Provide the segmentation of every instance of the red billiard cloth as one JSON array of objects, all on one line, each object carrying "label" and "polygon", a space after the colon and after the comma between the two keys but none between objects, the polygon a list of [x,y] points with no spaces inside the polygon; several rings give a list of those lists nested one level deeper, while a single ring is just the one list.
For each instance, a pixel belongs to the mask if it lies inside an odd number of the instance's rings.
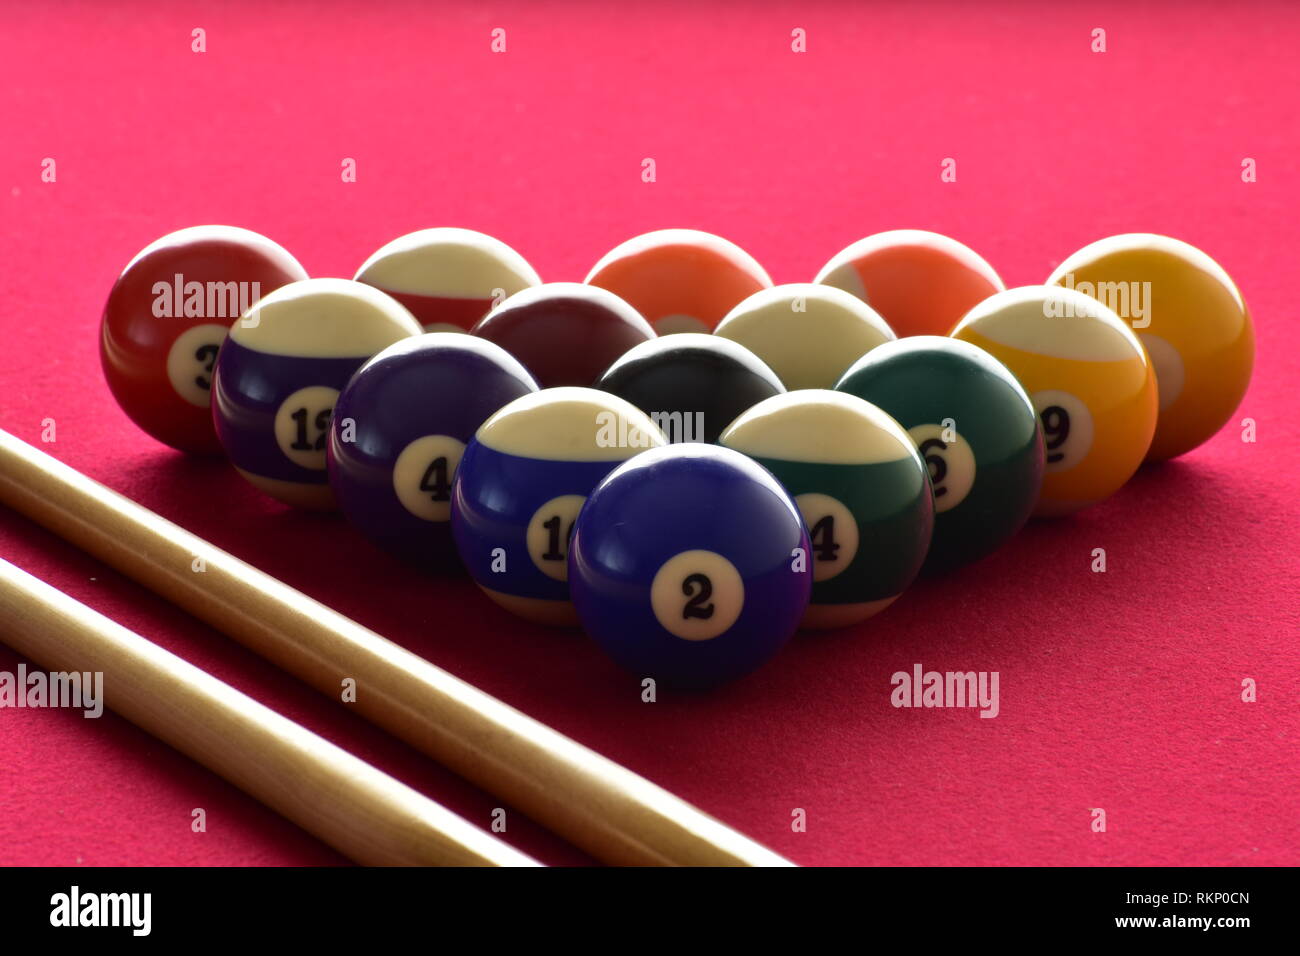
[{"label": "red billiard cloth", "polygon": [[[1029,10],[1020,4],[494,4],[338,4],[60,5],[40,1],[7,8],[0,36],[0,426],[35,444],[53,420],[48,452],[663,785],[802,864],[1293,864],[1300,862],[1297,470],[1294,210],[1300,205],[1300,133],[1294,121],[1300,7],[1279,3],[1227,8],[1096,3]],[[934,228],[971,244],[1013,285],[1041,282],[1067,253],[1103,235],[1136,230],[1174,234],[1208,251],[1236,278],[1257,319],[1256,377],[1237,416],[1217,437],[1179,461],[1143,470],[1116,498],[1069,519],[1034,524],[982,564],[914,587],[880,618],[845,633],[801,636],[758,674],[714,693],[641,702],[637,687],[579,634],[548,631],[507,617],[463,579],[423,576],[372,550],[336,517],[290,512],[259,495],[222,462],[186,460],[138,432],[112,402],[98,366],[97,321],[112,279],[137,250],[166,231],[206,221],[247,225],[287,245],[314,275],[350,276],[371,251],[398,234],[435,224],[476,227],[515,245],[548,280],[578,280],[615,243],[648,229],[682,225],[721,233],[753,252],[778,282],[805,281],[848,241],[890,227]],[[341,862],[336,853],[113,714],[93,721],[63,710],[0,710],[0,864],[304,864]],[[483,823],[497,803],[191,618],[17,516],[0,513],[0,554]],[[924,670],[999,672],[1000,712],[891,707],[891,674]],[[505,837],[551,863],[586,859],[515,812]],[[0,670],[15,671],[19,656],[0,647]],[[1094,548],[1107,551],[1107,572],[1091,572]],[[505,29],[506,52],[491,51],[492,29]],[[1257,441],[1242,442],[1242,418],[1255,420]],[[190,829],[197,808],[206,809],[206,833]],[[947,158],[956,160],[956,182],[940,181]],[[794,29],[805,30],[807,52],[792,51]],[[1254,159],[1257,182],[1242,181],[1243,160]]]}]

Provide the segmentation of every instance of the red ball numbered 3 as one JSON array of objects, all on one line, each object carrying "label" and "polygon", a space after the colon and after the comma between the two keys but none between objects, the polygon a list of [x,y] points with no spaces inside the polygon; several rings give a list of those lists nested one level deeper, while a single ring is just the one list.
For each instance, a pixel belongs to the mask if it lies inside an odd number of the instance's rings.
[{"label": "red ball numbered 3", "polygon": [[291,254],[274,242],[254,232],[236,227],[208,225],[187,228],[168,234],[146,247],[129,262],[109,293],[101,325],[101,360],[109,388],[124,412],[149,435],[174,448],[200,454],[220,454],[210,409],[212,374],[218,352],[232,323],[263,296],[288,283],[306,278],[306,272]]}]

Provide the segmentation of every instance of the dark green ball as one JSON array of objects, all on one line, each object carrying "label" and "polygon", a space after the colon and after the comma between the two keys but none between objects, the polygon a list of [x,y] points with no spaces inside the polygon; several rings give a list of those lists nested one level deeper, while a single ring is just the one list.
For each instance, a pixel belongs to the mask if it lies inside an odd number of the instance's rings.
[{"label": "dark green ball", "polygon": [[747,454],[771,471],[794,499],[808,529],[814,577],[811,600],[803,618],[805,628],[842,628],[880,613],[906,589],[921,570],[930,542],[933,523],[933,498],[926,466],[906,432],[885,411],[846,393],[809,388],[774,396],[752,407],[733,422],[720,437],[721,444]]},{"label": "dark green ball", "polygon": [[935,497],[935,527],[925,570],[942,571],[972,562],[994,551],[1022,527],[1034,508],[1042,483],[1044,464],[1043,441],[1037,415],[1027,394],[1006,366],[982,349],[960,340],[936,336],[913,336],[880,345],[859,359],[844,375],[835,388],[869,401],[893,416],[911,435],[928,466]]}]

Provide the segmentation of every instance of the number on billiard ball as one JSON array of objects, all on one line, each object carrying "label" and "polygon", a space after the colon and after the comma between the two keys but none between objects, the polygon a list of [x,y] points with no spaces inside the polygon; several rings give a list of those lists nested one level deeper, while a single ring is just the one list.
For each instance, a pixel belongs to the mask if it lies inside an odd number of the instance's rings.
[{"label": "number on billiard ball", "polygon": [[920,445],[919,450],[928,466],[934,495],[936,499],[946,495],[948,490],[942,483],[946,477],[948,470],[947,462],[942,454],[935,453],[947,450],[948,444],[941,439],[932,438],[925,441]]},{"label": "number on billiard ball", "polygon": [[568,581],[568,556],[569,546],[578,514],[586,500],[584,495],[569,494],[556,497],[542,504],[534,514],[528,525],[525,538],[529,554],[534,564],[542,573],[556,581]]},{"label": "number on billiard ball", "polygon": [[[333,412],[339,393],[332,387],[315,385],[300,389],[287,396],[274,416],[274,438],[280,452],[290,461],[302,468],[323,473],[326,467],[326,448]],[[219,393],[222,388],[222,370],[227,347],[223,347],[222,358],[218,365],[216,384]]]},{"label": "number on billiard ball", "polygon": [[713,592],[712,583],[707,575],[698,572],[687,575],[682,585],[682,591],[689,599],[684,605],[682,615],[683,619],[696,618],[706,620],[712,618],[714,611],[714,604],[708,602]]},{"label": "number on billiard ball", "polygon": [[316,411],[314,422],[315,439],[309,438],[307,424],[309,416],[309,410],[305,407],[300,407],[290,414],[296,426],[296,439],[290,447],[298,451],[324,451],[333,406]]},{"label": "number on billiard ball", "polygon": [[[443,434],[429,434],[413,439],[396,457],[392,464],[391,481],[393,492],[404,509],[416,519],[440,524],[449,521],[454,479],[466,446],[457,437]],[[336,463],[340,456],[349,452],[353,444],[341,440],[339,424],[354,416],[356,406],[339,404],[336,408],[333,418],[331,443]],[[376,429],[375,420],[368,417],[364,426],[371,435]],[[394,425],[391,411],[385,425],[390,428]],[[414,529],[407,529],[414,535],[427,529],[420,528],[418,532]],[[392,534],[396,537],[401,533],[393,529]]]},{"label": "number on billiard ball", "polygon": [[823,493],[811,492],[797,496],[795,500],[809,530],[809,540],[815,581],[827,580],[841,574],[853,564],[859,549],[858,525],[853,514],[843,501]]},{"label": "number on billiard ball", "polygon": [[1068,441],[1070,433],[1070,416],[1067,410],[1058,405],[1053,405],[1043,409],[1040,416],[1042,421],[1048,463],[1057,463],[1064,459],[1065,453],[1059,450]]},{"label": "number on billiard ball", "polygon": [[206,391],[211,391],[211,376],[219,350],[220,344],[204,344],[197,349],[194,356],[202,369],[202,373],[195,377],[196,386]]},{"label": "number on billiard ball", "polygon": [[570,521],[567,533],[564,537],[563,551],[560,532],[563,523],[562,518],[559,514],[555,514],[541,524],[548,534],[548,548],[541,556],[543,560],[552,561],[565,561],[567,557],[567,545],[572,536],[574,528],[574,522]]},{"label": "number on billiard ball", "polygon": [[688,641],[707,641],[718,637],[730,629],[740,616],[746,601],[745,585],[740,573],[730,559],[720,553],[703,549],[691,549],[677,554],[663,562],[651,580],[649,598],[654,618],[667,634]]},{"label": "number on billiard ball", "polygon": [[842,545],[835,541],[835,518],[833,514],[826,514],[810,528],[810,538],[814,553],[815,560],[822,562],[834,561],[838,560],[837,553]]},{"label": "number on billiard ball", "polygon": [[952,427],[955,423],[946,419],[943,423],[926,423],[910,428],[909,433],[926,465],[936,513],[942,513],[958,507],[972,491],[978,466],[972,448],[963,436]]},{"label": "number on billiard ball", "polygon": [[419,490],[429,494],[432,501],[437,502],[446,502],[450,500],[451,494],[451,485],[449,473],[448,459],[446,455],[441,455],[433,459],[425,471],[420,481]]}]

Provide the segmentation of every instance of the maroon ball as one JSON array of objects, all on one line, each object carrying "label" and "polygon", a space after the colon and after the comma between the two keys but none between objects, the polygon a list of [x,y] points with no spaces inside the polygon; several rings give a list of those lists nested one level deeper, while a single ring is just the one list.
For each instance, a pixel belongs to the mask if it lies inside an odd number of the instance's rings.
[{"label": "maroon ball", "polygon": [[597,287],[576,283],[550,283],[526,289],[509,297],[477,323],[470,333],[494,342],[518,359],[544,388],[563,386],[589,386],[629,348],[656,337],[654,330],[635,308],[613,293]]}]

